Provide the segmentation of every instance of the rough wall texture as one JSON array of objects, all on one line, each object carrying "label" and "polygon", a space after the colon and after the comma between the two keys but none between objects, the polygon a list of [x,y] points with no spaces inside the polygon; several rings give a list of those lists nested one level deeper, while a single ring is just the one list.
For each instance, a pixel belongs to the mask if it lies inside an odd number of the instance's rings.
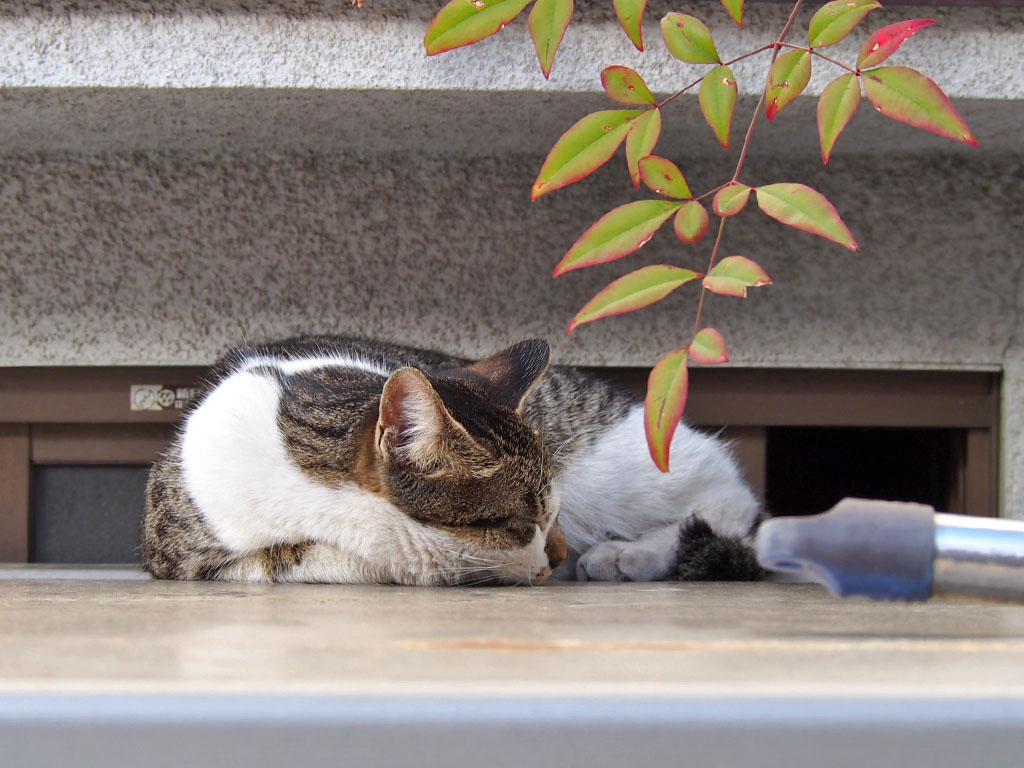
[{"label": "rough wall texture", "polygon": [[[550,269],[584,228],[612,206],[637,198],[618,161],[596,177],[531,204],[526,194],[541,158],[516,156],[461,158],[410,154],[325,156],[311,153],[258,155],[137,153],[94,155],[37,155],[0,158],[0,235],[5,257],[0,266],[0,365],[48,364],[200,363],[240,339],[309,330],[357,332],[445,347],[468,354],[487,351],[516,336],[550,336],[561,359],[584,363],[646,365],[681,342],[694,310],[696,292],[684,290],[650,311],[592,324],[567,338],[562,331],[575,310],[612,278],[642,264],[668,262],[704,269],[708,246],[681,246],[667,228],[634,257],[551,280]],[[836,160],[831,169],[753,158],[748,177],[752,183],[797,178],[823,190],[845,216],[862,247],[860,254],[785,228],[751,208],[726,229],[725,252],[754,256],[768,269],[776,284],[753,292],[747,301],[715,297],[707,318],[728,335],[732,359],[741,364],[915,367],[1000,366],[1015,328],[1021,260],[1016,225],[1024,214],[1024,165],[1020,158],[973,160],[935,156]],[[687,170],[695,184],[722,174],[717,162],[694,159]]]}]

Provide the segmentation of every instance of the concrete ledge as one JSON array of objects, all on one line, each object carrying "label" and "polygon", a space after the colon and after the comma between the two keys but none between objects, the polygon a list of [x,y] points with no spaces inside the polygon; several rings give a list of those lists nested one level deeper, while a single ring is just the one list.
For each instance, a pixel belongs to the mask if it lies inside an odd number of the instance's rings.
[{"label": "concrete ledge", "polygon": [[[645,25],[649,50],[644,55],[636,51],[604,10],[588,4],[579,13],[585,19],[570,27],[549,83],[541,77],[523,18],[499,35],[467,49],[429,59],[421,45],[427,19],[436,9],[424,2],[385,6],[378,12],[371,0],[363,11],[338,9],[327,15],[294,14],[295,3],[258,3],[253,11],[194,8],[167,14],[145,12],[145,4],[114,13],[110,4],[101,4],[102,13],[88,8],[41,14],[30,6],[0,17],[0,87],[172,87],[176,88],[219,87],[433,90],[438,89],[599,92],[599,68],[615,63],[637,67],[654,91],[671,92],[707,69],[683,64],[666,53],[656,22],[665,9],[651,8]],[[904,47],[890,62],[920,68],[955,98],[1014,100],[1024,98],[1024,79],[1009,66],[1024,47],[1024,8],[931,8],[919,13],[941,22]],[[722,8],[706,4],[665,4],[665,8],[689,10],[711,21],[719,52],[727,60],[769,40],[783,25],[789,9],[776,4],[751,6],[742,31],[725,18]],[[755,56],[734,66],[742,94],[758,94],[763,82],[763,62]],[[829,51],[840,60],[852,56],[870,31],[866,26]],[[840,70],[818,64],[808,93],[815,94]],[[872,15],[874,27],[904,19],[915,9],[901,8]],[[815,8],[808,7],[797,27],[803,30]],[[793,40],[806,37],[798,30]]]},{"label": "concrete ledge", "polygon": [[[588,112],[615,107],[603,94],[524,91],[404,90],[354,90],[255,88],[28,88],[0,89],[0,144],[7,153],[167,151],[195,152],[298,151],[336,153],[357,150],[362,153],[413,152],[467,158],[514,154],[545,156],[562,132]],[[1024,124],[1024,100],[958,99],[956,105],[980,141],[977,149],[884,118],[864,103],[835,147],[834,157],[873,154],[943,153],[971,159],[984,155],[1019,153],[1019,126]],[[814,98],[800,98],[771,123],[761,120],[755,135],[756,152],[812,160],[820,157]],[[726,158],[702,117],[695,97],[686,96],[665,109],[663,134],[656,152],[680,160],[700,154]],[[742,97],[732,130],[737,143],[757,99]]]}]

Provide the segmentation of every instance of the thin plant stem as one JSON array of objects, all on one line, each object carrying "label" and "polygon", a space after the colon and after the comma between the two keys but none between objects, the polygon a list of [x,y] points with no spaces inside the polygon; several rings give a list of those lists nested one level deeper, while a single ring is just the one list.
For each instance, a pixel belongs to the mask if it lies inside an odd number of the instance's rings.
[{"label": "thin plant stem", "polygon": [[[707,269],[705,274],[709,274],[714,266],[720,247],[725,227],[726,217],[722,217]],[[694,336],[700,331],[700,324],[704,302],[708,290],[702,286],[702,290],[700,296],[696,316]]]},{"label": "thin plant stem", "polygon": [[808,52],[809,53],[833,64],[852,73],[856,74],[858,70],[843,63],[831,57],[821,53],[817,50],[809,47],[796,45],[787,43],[778,43],[781,47]]},{"label": "thin plant stem", "polygon": [[697,201],[702,200],[708,197],[715,195],[719,191],[729,185],[726,183],[712,189],[692,199]]},{"label": "thin plant stem", "polygon": [[[722,63],[720,66],[730,66],[735,63],[742,60],[761,53],[774,47],[774,44],[767,44],[758,48],[741,55]],[[657,105],[660,108],[677,98],[692,88],[700,84],[703,80],[705,76],[702,76],[671,95]]]},{"label": "thin plant stem", "polygon": [[[771,69],[797,16],[803,0],[796,0],[788,19],[777,39],[774,43],[761,48],[758,52],[770,47],[773,51],[771,62],[760,97],[748,126],[738,160],[730,183],[736,182],[742,170],[750,145],[753,130],[764,102],[770,76]],[[706,274],[710,273],[718,256],[725,227],[726,217],[721,217],[718,233],[713,248]],[[695,319],[695,337],[701,328],[702,313],[707,292],[707,288],[702,285],[701,293]]]}]

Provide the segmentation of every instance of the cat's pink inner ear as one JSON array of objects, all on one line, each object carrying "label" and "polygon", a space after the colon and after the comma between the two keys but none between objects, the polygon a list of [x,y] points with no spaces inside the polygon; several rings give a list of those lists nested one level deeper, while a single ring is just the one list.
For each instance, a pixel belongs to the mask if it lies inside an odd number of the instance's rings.
[{"label": "cat's pink inner ear", "polygon": [[429,461],[442,434],[445,415],[442,403],[430,383],[420,371],[414,368],[406,367],[394,372],[385,384],[382,394],[379,415],[382,442],[385,448],[393,454],[400,454],[397,458],[417,464]]},{"label": "cat's pink inner ear", "polygon": [[546,371],[550,361],[550,347],[544,339],[526,339],[465,368],[469,372],[486,381],[488,387],[497,403],[514,410],[519,410],[526,397]]}]

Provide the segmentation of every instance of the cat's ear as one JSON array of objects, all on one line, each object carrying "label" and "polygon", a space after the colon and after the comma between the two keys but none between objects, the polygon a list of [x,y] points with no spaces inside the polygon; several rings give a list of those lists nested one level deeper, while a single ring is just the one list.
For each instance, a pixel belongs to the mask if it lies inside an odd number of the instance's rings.
[{"label": "cat's ear", "polygon": [[467,468],[485,458],[486,453],[451,416],[428,379],[416,368],[406,367],[394,372],[387,381],[382,392],[377,429],[377,438],[380,449],[394,464],[407,471],[426,473]]},{"label": "cat's ear", "polygon": [[519,342],[464,369],[476,377],[485,381],[496,403],[502,406],[518,411],[529,394],[546,371],[550,361],[550,347],[544,339],[528,339]]}]

